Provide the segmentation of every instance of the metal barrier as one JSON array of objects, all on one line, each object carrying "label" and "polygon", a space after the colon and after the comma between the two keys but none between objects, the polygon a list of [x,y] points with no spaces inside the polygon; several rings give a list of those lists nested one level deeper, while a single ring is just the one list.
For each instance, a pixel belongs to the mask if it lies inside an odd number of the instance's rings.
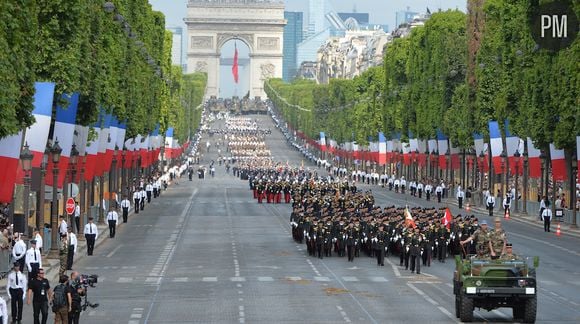
[{"label": "metal barrier", "polygon": [[11,249],[0,249],[0,278],[2,278],[6,277],[12,268],[11,251]]}]

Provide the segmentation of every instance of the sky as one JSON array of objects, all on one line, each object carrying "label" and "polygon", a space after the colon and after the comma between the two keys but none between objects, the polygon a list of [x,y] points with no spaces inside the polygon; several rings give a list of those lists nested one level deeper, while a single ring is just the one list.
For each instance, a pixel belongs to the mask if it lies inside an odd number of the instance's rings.
[{"label": "sky", "polygon": [[[396,11],[406,10],[409,6],[409,10],[422,13],[428,8],[434,13],[439,7],[443,10],[452,9],[458,9],[466,12],[466,6],[467,0],[329,0],[331,5],[336,12],[352,12],[354,8],[358,12],[365,12],[370,14],[370,23],[375,24],[387,24],[391,30],[395,27],[395,15]],[[187,12],[187,0],[149,0],[154,10],[160,11],[164,13],[166,17],[166,26],[171,27],[176,26],[180,26],[187,30],[183,20]],[[221,97],[227,97],[234,95],[242,96],[248,91],[249,81],[249,73],[245,68],[240,68],[240,84],[233,86],[221,86],[222,90]],[[308,10],[308,0],[285,0],[286,8],[287,11],[302,11],[306,13]],[[224,84],[232,85],[231,67],[221,66],[220,77]],[[234,51],[234,47],[233,42],[228,42],[222,49],[222,57],[233,57]],[[246,46],[238,43],[239,57],[248,57],[248,50]]]}]

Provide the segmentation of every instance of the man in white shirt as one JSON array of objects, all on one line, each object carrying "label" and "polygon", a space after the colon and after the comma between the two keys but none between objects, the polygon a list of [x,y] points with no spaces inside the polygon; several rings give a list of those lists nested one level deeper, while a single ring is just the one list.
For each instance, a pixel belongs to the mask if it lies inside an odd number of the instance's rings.
[{"label": "man in white shirt", "polygon": [[66,235],[68,231],[68,226],[66,222],[65,217],[61,215],[60,217],[59,215],[60,220],[59,227],[59,232],[60,236]]},{"label": "man in white shirt", "polygon": [[124,197],[124,198],[121,202],[120,207],[121,205],[122,211],[123,223],[127,223],[128,214],[130,207],[130,201],[126,198],[128,197]]},{"label": "man in white shirt", "polygon": [[432,191],[432,185],[429,183],[427,183],[425,187],[426,200],[429,201],[430,201],[430,199]]},{"label": "man in white shirt", "polygon": [[493,215],[493,211],[495,207],[495,198],[494,196],[490,194],[487,198],[486,201],[486,208],[487,208],[489,212],[489,216],[492,217]]},{"label": "man in white shirt", "polygon": [[404,176],[400,178],[402,179],[400,181],[401,189],[401,193],[404,194],[405,194],[406,185],[407,185],[406,181]]},{"label": "man in white shirt", "polygon": [[135,206],[135,213],[138,214],[139,212],[140,207],[140,203],[141,195],[139,190],[136,190],[133,194],[133,198]]},{"label": "man in white shirt", "polygon": [[541,215],[544,222],[544,231],[546,232],[550,232],[551,220],[552,216],[552,212],[548,205],[544,210],[543,210]]},{"label": "man in white shirt", "polygon": [[437,194],[437,199],[438,203],[441,203],[441,201],[443,193],[443,189],[441,185],[438,185],[435,190],[436,196]]},{"label": "man in white shirt", "polygon": [[140,208],[142,212],[144,209],[145,203],[146,197],[147,199],[147,194],[143,187],[142,186],[140,193]]},{"label": "man in white shirt", "polygon": [[114,238],[116,233],[116,226],[118,219],[118,215],[116,211],[115,211],[113,207],[110,207],[110,209],[107,215],[107,220],[109,227],[109,232],[110,238]]},{"label": "man in white shirt", "polygon": [[37,274],[39,268],[42,268],[42,257],[40,252],[36,246],[36,240],[30,240],[31,247],[26,251],[26,257],[25,262],[28,270],[29,280],[36,278]]},{"label": "man in white shirt", "polygon": [[20,237],[20,233],[15,233],[14,238],[15,243],[12,250],[12,254],[13,260],[14,262],[19,264],[19,267],[20,271],[23,271],[24,264],[26,252],[26,245],[22,240]]},{"label": "man in white shirt", "polygon": [[80,206],[76,200],[75,202],[74,220],[75,224],[75,230],[78,234],[80,231],[80,217],[81,213]]},{"label": "man in white shirt", "polygon": [[68,245],[67,266],[67,270],[72,270],[72,265],[74,261],[74,256],[76,253],[78,243],[76,235],[73,233],[71,228],[69,228],[68,231],[68,241],[69,247]]},{"label": "man in white shirt", "polygon": [[87,253],[90,257],[93,253],[95,242],[98,237],[98,230],[97,226],[93,223],[93,216],[89,217],[89,222],[85,225],[84,232],[85,237],[87,244]]},{"label": "man in white shirt", "polygon": [[34,233],[33,239],[36,240],[36,246],[38,250],[42,253],[43,243],[43,239],[41,235],[39,230],[35,228]]},{"label": "man in white shirt", "polygon": [[417,188],[418,196],[421,200],[422,197],[422,194],[424,187],[422,183],[423,182],[419,182],[417,184]]},{"label": "man in white shirt", "polygon": [[504,214],[504,215],[508,213],[511,207],[511,200],[512,198],[510,193],[506,193],[506,194],[503,200]]},{"label": "man in white shirt", "polygon": [[[15,262],[13,265],[13,270],[8,275],[6,287],[7,295],[11,301],[11,305],[12,323],[19,323],[22,319],[22,313],[23,303],[25,296],[25,291],[27,288],[27,279],[25,275],[23,275],[19,268],[19,264]],[[0,314],[2,317],[2,321],[1,323],[6,324],[8,319],[8,315],[5,302],[4,303],[4,307],[1,306],[2,301],[0,301]]]},{"label": "man in white shirt", "polygon": [[461,186],[459,186],[457,192],[458,205],[459,209],[462,209],[463,203],[465,196],[465,194]]},{"label": "man in white shirt", "polygon": [[400,181],[399,179],[395,179],[394,182],[394,186],[396,194],[397,193],[399,192]]},{"label": "man in white shirt", "polygon": [[151,203],[151,199],[153,194],[153,187],[151,183],[149,182],[146,186],[146,192],[147,202],[150,203]]}]

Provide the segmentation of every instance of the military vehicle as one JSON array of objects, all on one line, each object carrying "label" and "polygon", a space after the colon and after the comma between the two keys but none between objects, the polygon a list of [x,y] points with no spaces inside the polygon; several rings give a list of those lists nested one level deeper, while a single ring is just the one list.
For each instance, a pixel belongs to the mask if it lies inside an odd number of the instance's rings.
[{"label": "military vehicle", "polygon": [[533,257],[533,265],[529,264],[532,259],[520,257],[508,260],[502,259],[479,258],[475,256],[470,256],[464,260],[456,255],[456,268],[453,279],[453,289],[455,297],[455,314],[463,322],[471,322],[473,318],[474,307],[490,311],[499,308],[504,307],[513,308],[513,317],[526,323],[534,323],[536,319],[537,301],[536,270],[539,264],[539,257]]}]

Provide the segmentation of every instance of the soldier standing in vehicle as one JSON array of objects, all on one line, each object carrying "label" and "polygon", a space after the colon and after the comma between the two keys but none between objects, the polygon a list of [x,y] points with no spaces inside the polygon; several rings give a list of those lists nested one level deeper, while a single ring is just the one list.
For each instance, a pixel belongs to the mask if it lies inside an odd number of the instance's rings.
[{"label": "soldier standing in vehicle", "polygon": [[490,255],[490,243],[489,243],[491,236],[487,226],[487,220],[482,220],[480,224],[480,228],[477,230],[469,237],[465,240],[461,241],[460,244],[463,245],[469,242],[474,241],[476,242],[476,252],[478,256],[483,257]]},{"label": "soldier standing in vehicle", "polygon": [[507,240],[505,231],[501,227],[501,221],[499,217],[495,217],[495,227],[491,234],[490,246],[490,250],[492,258],[496,259],[505,253],[506,249]]},{"label": "soldier standing in vehicle", "polygon": [[514,260],[518,258],[516,254],[514,254],[512,248],[512,244],[510,243],[506,243],[506,248],[505,253],[501,255],[501,260]]}]

